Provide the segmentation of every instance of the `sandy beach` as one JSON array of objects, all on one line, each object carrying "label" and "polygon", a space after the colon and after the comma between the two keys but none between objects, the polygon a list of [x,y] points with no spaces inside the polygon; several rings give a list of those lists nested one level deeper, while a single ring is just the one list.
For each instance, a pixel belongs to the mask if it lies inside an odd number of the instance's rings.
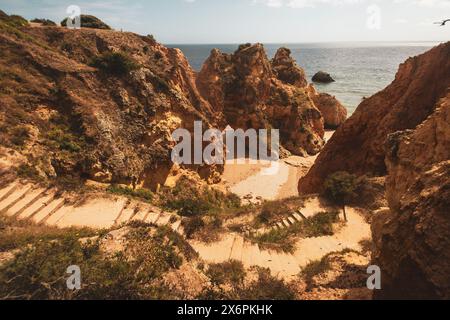
[{"label": "sandy beach", "polygon": [[[223,177],[225,186],[232,192],[243,198],[250,198],[251,195],[253,199],[270,201],[284,199],[298,195],[298,182],[309,170],[313,165],[316,160],[318,155],[305,157],[292,156],[288,158],[280,160],[276,163],[261,162],[253,163],[241,159],[242,163],[238,163],[226,164]],[[325,141],[329,142],[335,131],[326,131],[325,136]]]}]

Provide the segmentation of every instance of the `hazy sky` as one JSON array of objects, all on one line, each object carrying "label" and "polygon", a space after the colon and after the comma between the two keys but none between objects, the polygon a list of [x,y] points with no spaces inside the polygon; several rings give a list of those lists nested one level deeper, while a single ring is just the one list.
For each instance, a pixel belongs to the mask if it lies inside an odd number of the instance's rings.
[{"label": "hazy sky", "polygon": [[103,0],[99,1],[71,0],[0,0],[0,8],[8,13],[20,14],[29,19],[37,17],[49,18],[58,22],[67,16],[66,9],[69,5],[78,5],[83,13],[97,16],[115,28],[145,34],[153,34],[161,43],[233,43],[254,42],[277,43],[302,42],[369,41],[450,41],[450,23],[442,28],[432,22],[450,18],[450,0],[145,0]]}]

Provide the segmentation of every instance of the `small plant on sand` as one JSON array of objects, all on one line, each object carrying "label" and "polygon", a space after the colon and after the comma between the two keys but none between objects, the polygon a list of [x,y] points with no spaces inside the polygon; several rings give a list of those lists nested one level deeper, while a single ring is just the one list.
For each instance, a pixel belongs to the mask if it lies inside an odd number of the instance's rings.
[{"label": "small plant on sand", "polygon": [[354,175],[350,174],[347,172],[336,172],[327,178],[324,184],[324,196],[329,200],[338,205],[342,206],[345,221],[348,221],[346,211],[346,205],[350,202],[357,196],[356,192],[358,188],[358,178]]}]

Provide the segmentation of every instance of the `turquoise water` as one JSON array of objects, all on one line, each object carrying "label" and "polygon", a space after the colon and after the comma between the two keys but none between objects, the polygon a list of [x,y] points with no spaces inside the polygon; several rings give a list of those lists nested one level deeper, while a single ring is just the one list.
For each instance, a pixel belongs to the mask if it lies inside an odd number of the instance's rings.
[{"label": "turquoise water", "polygon": [[[290,48],[293,56],[306,73],[309,81],[317,71],[322,70],[330,73],[337,82],[325,85],[316,84],[316,88],[320,91],[329,93],[336,96],[348,109],[351,115],[364,97],[369,97],[384,88],[393,81],[399,65],[408,58],[425,52],[438,43],[423,42],[421,43],[347,43],[315,44],[264,44],[268,55],[271,59],[278,48],[284,46]],[[199,71],[213,48],[217,48],[226,53],[231,53],[237,49],[238,45],[212,44],[210,45],[167,45],[171,47],[180,48],[186,56],[195,70]]]}]

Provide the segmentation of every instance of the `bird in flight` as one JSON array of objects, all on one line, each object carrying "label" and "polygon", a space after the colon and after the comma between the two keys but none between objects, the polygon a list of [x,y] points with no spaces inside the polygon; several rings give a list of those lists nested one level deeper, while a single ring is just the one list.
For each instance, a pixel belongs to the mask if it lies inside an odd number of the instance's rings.
[{"label": "bird in flight", "polygon": [[435,24],[439,24],[441,26],[445,26],[447,22],[450,22],[450,19],[445,19],[447,20],[443,20],[442,22],[435,22]]}]

